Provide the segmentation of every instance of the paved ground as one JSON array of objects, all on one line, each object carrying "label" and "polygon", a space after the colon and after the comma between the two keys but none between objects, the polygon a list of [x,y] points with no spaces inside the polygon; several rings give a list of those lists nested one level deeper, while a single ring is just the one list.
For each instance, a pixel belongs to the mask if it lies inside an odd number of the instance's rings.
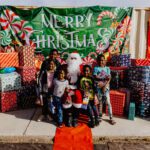
[{"label": "paved ground", "polygon": [[[42,110],[38,109],[28,109],[26,110],[19,110],[11,112],[5,113],[0,113],[0,143],[2,142],[9,143],[10,141],[13,143],[17,143],[21,142],[25,143],[29,143],[33,142],[38,143],[52,143],[53,138],[55,134],[56,127],[54,123],[53,122],[49,123],[45,122],[38,122],[36,121]],[[136,118],[135,121],[131,121],[126,119],[127,118],[115,118],[117,124],[113,126],[108,123],[108,116],[103,116],[104,119],[100,125],[92,130],[93,137],[94,141],[94,143],[99,143],[99,141],[112,141],[109,139],[121,139],[125,140],[132,139],[141,139],[141,140],[145,139],[150,141],[150,119],[144,119]]]},{"label": "paved ground", "polygon": [[[136,144],[136,146],[133,142],[132,144],[130,143],[113,143],[109,142],[111,143],[102,144],[98,144],[94,145],[94,150],[149,150],[150,148],[150,143],[140,144]],[[52,150],[52,145],[48,144],[0,144],[0,150]]]}]

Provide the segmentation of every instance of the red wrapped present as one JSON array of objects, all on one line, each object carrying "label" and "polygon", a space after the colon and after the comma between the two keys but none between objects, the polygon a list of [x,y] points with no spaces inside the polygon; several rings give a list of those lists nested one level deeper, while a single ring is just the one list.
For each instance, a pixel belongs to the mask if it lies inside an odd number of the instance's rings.
[{"label": "red wrapped present", "polygon": [[3,112],[15,110],[17,107],[17,95],[16,91],[10,91],[8,92],[4,92],[0,93],[1,101],[0,99],[1,105],[1,111]]},{"label": "red wrapped present", "polygon": [[[114,90],[110,90],[110,100],[112,107],[112,111],[113,115],[119,116],[123,116],[124,114],[125,100],[126,94],[122,92]],[[106,113],[107,115],[108,113],[108,108],[107,106]]]},{"label": "red wrapped present", "polygon": [[17,72],[21,75],[22,83],[22,85],[28,85],[34,83],[35,83],[36,79],[36,71],[35,67],[30,67],[22,66],[24,67],[19,67],[17,68]]},{"label": "red wrapped present", "polygon": [[131,59],[131,65],[134,66],[150,66],[150,59]]},{"label": "red wrapped present", "polygon": [[19,65],[22,66],[34,66],[35,65],[34,58],[34,48],[29,46],[22,46],[18,48],[19,54]]},{"label": "red wrapped present", "polygon": [[0,68],[9,67],[18,67],[19,65],[18,53],[17,52],[14,52],[10,53],[0,53]]}]

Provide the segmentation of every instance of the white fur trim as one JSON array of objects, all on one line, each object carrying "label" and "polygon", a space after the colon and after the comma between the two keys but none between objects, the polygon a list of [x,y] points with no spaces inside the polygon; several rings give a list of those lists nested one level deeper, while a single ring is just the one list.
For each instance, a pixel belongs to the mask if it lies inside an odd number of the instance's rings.
[{"label": "white fur trim", "polygon": [[77,108],[81,108],[82,104],[73,103],[73,106]]},{"label": "white fur trim", "polygon": [[69,88],[73,90],[78,88],[77,87],[76,85],[75,85],[69,85]]},{"label": "white fur trim", "polygon": [[71,108],[72,104],[63,104],[63,107],[64,109]]}]

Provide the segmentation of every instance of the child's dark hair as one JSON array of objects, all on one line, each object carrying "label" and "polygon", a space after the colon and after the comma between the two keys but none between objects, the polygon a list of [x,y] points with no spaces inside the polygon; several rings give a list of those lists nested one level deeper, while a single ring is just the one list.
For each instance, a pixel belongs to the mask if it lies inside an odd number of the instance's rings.
[{"label": "child's dark hair", "polygon": [[89,68],[91,73],[92,69],[91,66],[87,65],[84,65],[83,68],[83,72],[85,72],[85,69],[88,68]]},{"label": "child's dark hair", "polygon": [[65,79],[68,77],[66,76],[67,74],[65,70],[66,69],[59,69],[57,72],[57,77],[58,79],[59,75],[62,71],[65,73]]},{"label": "child's dark hair", "polygon": [[53,52],[57,52],[58,55],[58,50],[54,49],[50,51],[49,54],[50,55],[54,54],[53,53]]},{"label": "child's dark hair", "polygon": [[106,59],[104,58],[106,57],[102,54],[99,54],[97,57],[97,61],[98,63],[101,59],[102,58]]},{"label": "child's dark hair", "polygon": [[54,60],[51,59],[45,63],[45,70],[48,70],[46,71],[50,70],[50,62],[52,62],[56,65]]}]

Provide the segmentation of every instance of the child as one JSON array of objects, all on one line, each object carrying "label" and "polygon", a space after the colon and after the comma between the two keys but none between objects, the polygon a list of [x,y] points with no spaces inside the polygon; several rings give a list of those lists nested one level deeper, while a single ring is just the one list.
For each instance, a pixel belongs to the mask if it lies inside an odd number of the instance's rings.
[{"label": "child", "polygon": [[39,84],[38,82],[39,86],[39,90],[41,98],[41,103],[43,103],[42,108],[42,114],[38,119],[37,121],[42,121],[44,118],[48,120],[52,120],[49,117],[49,109],[48,102],[52,95],[53,89],[53,80],[56,67],[55,62],[53,60],[49,60],[49,62],[48,60],[46,64],[45,62],[45,69],[41,71],[41,72],[39,76],[39,82],[38,80]]},{"label": "child", "polygon": [[58,77],[54,79],[54,83],[53,81],[54,87],[53,96],[54,104],[55,108],[56,106],[57,119],[58,127],[62,127],[63,120],[62,105],[61,99],[64,93],[64,92],[68,90],[69,84],[68,80],[65,79],[65,75],[66,75],[64,70],[60,69],[58,72]]},{"label": "child", "polygon": [[[94,71],[93,72],[95,83],[94,83],[98,99],[99,99],[100,107],[100,117],[102,117],[102,106],[105,100],[107,102],[108,106],[109,115],[110,119],[110,122],[113,126],[116,122],[113,120],[112,115],[112,109],[110,101],[109,89],[109,85],[111,78],[110,71],[109,67],[106,67],[106,63],[104,55],[100,54],[97,58],[97,62],[98,66],[94,67]],[[100,122],[102,120],[101,118]]]},{"label": "child", "polygon": [[[85,65],[83,68],[83,75],[80,80],[80,90],[82,91],[83,97],[83,105],[85,105],[86,106],[87,104],[87,108],[88,114],[90,118],[89,126],[93,128],[95,126],[93,125],[98,125],[99,123],[99,118],[98,114],[97,109],[94,103],[94,82],[92,77],[91,76],[92,70],[90,66],[89,65]],[[94,118],[95,116],[95,120],[94,122]],[[94,117],[93,115],[94,112]]]}]

